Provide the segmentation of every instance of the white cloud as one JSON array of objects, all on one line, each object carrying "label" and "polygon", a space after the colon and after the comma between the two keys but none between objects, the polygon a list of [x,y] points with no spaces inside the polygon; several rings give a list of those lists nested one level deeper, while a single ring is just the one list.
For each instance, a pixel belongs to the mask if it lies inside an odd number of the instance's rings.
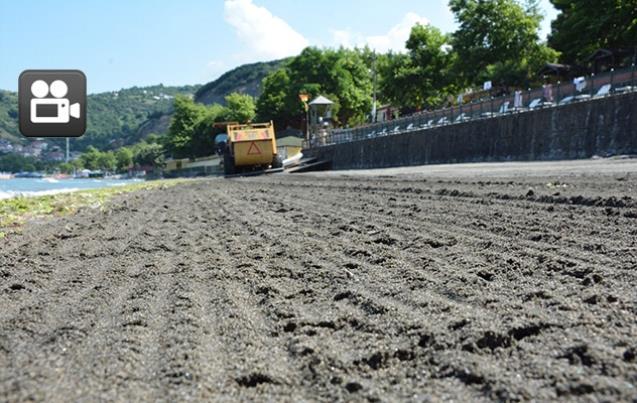
[{"label": "white cloud", "polygon": [[355,33],[348,29],[342,30],[331,29],[330,31],[332,35],[333,42],[339,46],[350,48],[357,46],[365,43],[365,38],[361,35]]},{"label": "white cloud", "polygon": [[380,35],[365,36],[361,33],[353,32],[349,29],[343,30],[331,30],[333,42],[338,46],[351,47],[362,47],[366,45],[379,52],[386,52],[390,50],[401,52],[405,50],[405,43],[409,37],[412,28],[415,24],[419,23],[423,25],[429,24],[429,19],[412,12],[408,12],[399,23],[391,28],[387,33]]},{"label": "white cloud", "polygon": [[256,5],[250,0],[224,0],[225,21],[234,28],[240,40],[246,44],[254,56],[265,59],[281,58],[298,54],[304,48],[309,44],[306,38],[292,28],[287,22],[271,13],[268,9]]}]

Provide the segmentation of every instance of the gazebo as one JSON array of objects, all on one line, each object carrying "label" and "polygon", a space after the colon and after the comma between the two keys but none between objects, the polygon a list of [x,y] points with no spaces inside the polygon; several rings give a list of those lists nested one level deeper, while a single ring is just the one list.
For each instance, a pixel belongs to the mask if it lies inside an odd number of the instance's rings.
[{"label": "gazebo", "polygon": [[310,125],[310,138],[322,138],[326,135],[328,130],[332,127],[332,108],[333,102],[324,96],[318,96],[309,103]]}]

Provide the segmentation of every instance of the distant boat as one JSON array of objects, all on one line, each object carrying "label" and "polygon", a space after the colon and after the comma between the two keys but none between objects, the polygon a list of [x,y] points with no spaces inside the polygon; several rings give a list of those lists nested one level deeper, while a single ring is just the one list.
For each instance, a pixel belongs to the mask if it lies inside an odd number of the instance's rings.
[{"label": "distant boat", "polygon": [[13,179],[14,175],[10,173],[8,173],[0,172],[0,180],[4,180]]}]

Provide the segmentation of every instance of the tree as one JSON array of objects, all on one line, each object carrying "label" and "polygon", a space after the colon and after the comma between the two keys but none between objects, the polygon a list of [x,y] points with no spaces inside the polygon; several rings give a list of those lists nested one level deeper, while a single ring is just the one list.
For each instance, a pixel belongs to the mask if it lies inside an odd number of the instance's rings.
[{"label": "tree", "polygon": [[74,165],[69,162],[64,162],[59,164],[58,168],[60,171],[61,172],[67,174],[73,173],[74,169]]},{"label": "tree", "polygon": [[98,150],[93,146],[89,146],[86,150],[80,157],[81,165],[91,170],[101,170],[109,172],[114,172],[117,167],[117,160],[114,152],[102,152]]},{"label": "tree", "polygon": [[85,168],[85,167],[81,158],[76,158],[78,159],[73,160],[70,162],[74,169],[75,170],[81,170]]},{"label": "tree", "polygon": [[28,157],[17,154],[10,154],[0,155],[0,172],[11,172],[15,173],[23,171],[33,171],[42,169],[46,167],[43,162],[33,157]]},{"label": "tree", "polygon": [[324,85],[324,91],[329,94],[336,105],[332,107],[333,115],[337,116],[337,123],[344,125],[358,124],[366,121],[371,110],[372,93],[373,89],[372,82],[372,72],[361,56],[358,50],[340,49],[337,51],[326,52],[326,63],[333,66],[329,70],[330,81]]},{"label": "tree", "polygon": [[254,116],[254,103],[250,106],[244,95],[231,96],[233,110],[217,104],[208,106],[196,103],[191,99],[184,97],[176,97],[175,102],[175,112],[168,132],[163,142],[166,151],[176,158],[192,158],[209,155],[215,152],[214,141],[214,136],[217,130],[213,123],[226,120],[230,117],[241,118],[245,119],[250,115]]},{"label": "tree", "polygon": [[379,68],[381,75],[380,86],[382,97],[394,105],[409,109],[432,108],[440,105],[448,94],[453,92],[455,82],[450,73],[455,55],[451,50],[449,37],[433,26],[417,24],[412,28],[410,36],[406,44],[408,54],[392,53],[379,59]]},{"label": "tree", "polygon": [[411,85],[416,75],[416,68],[407,54],[390,52],[385,56],[379,59],[377,66],[378,73],[380,77],[378,88],[380,93],[380,97],[385,101],[399,107],[422,106],[424,103],[422,98],[422,94],[417,85]]},{"label": "tree", "polygon": [[136,165],[145,167],[150,166],[154,168],[159,168],[163,167],[165,161],[164,156],[164,148],[159,144],[142,142],[134,145],[134,153],[133,160]]},{"label": "tree", "polygon": [[81,162],[84,167],[90,170],[96,170],[100,169],[99,159],[101,152],[92,146],[88,146],[86,150],[80,157]]},{"label": "tree", "polygon": [[496,83],[518,86],[526,86],[537,79],[537,73],[544,64],[557,58],[557,53],[539,41],[539,29],[542,18],[536,0],[528,0],[523,4],[515,0],[450,0],[449,5],[460,27],[453,34],[452,46],[457,55],[456,72],[466,84],[479,84],[489,79]]},{"label": "tree", "polygon": [[102,170],[108,172],[114,172],[117,167],[117,161],[114,153],[109,151],[110,152],[99,152],[97,160],[98,167]]},{"label": "tree", "polygon": [[146,136],[145,141],[148,143],[154,143],[161,144],[164,140],[164,136],[159,135],[155,133],[151,133]]},{"label": "tree", "polygon": [[637,45],[637,0],[551,0],[551,2],[560,13],[552,24],[552,31],[549,37],[549,44],[562,53],[561,60],[566,63],[573,64],[585,64],[589,56],[596,50],[600,48],[611,49],[634,49]]},{"label": "tree", "polygon": [[247,123],[252,121],[256,115],[256,107],[253,96],[237,93],[236,92],[230,94],[225,97],[227,111],[225,117],[227,121],[235,121],[241,123]]},{"label": "tree", "polygon": [[173,154],[173,157],[178,158],[190,157],[192,150],[192,137],[195,126],[205,116],[206,110],[205,106],[194,102],[190,98],[182,96],[176,96],[174,103],[174,112],[165,143],[167,151]]},{"label": "tree", "polygon": [[115,154],[117,170],[123,172],[127,170],[132,165],[133,159],[133,153],[131,149],[126,147],[121,147],[123,148],[118,149]]},{"label": "tree", "polygon": [[286,68],[282,68],[271,73],[264,78],[262,85],[263,90],[261,95],[257,101],[257,114],[260,121],[274,120],[276,126],[281,126],[285,127],[290,118],[297,112],[297,105],[290,101],[289,96],[291,91],[290,86],[290,79]]},{"label": "tree", "polygon": [[[204,112],[202,116],[193,128],[191,137],[189,157],[199,157],[211,155],[215,152],[215,148],[214,139],[215,135],[224,129],[215,127],[216,122],[232,120],[229,115],[229,109],[218,104],[214,104],[205,108]],[[231,117],[238,117],[236,115]]]},{"label": "tree", "polygon": [[305,113],[298,94],[305,91],[311,98],[320,95],[329,95],[338,107],[333,109],[333,118],[337,124],[349,124],[365,120],[371,108],[372,82],[369,66],[359,50],[337,49],[321,49],[309,47],[303,50],[300,55],[293,58],[281,69],[271,73],[264,80],[262,93],[256,105],[260,120],[275,120],[278,126],[298,125]]}]

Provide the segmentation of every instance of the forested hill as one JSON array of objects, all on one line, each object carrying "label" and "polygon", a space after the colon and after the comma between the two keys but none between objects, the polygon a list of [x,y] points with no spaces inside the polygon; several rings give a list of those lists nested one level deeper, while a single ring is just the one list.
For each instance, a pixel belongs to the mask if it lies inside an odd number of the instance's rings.
[{"label": "forested hill", "polygon": [[14,143],[22,141],[22,137],[18,128],[18,100],[17,93],[8,91],[0,90],[0,139],[8,140]]},{"label": "forested hill", "polygon": [[[199,103],[208,104],[219,104],[224,105],[226,96],[232,93],[246,94],[256,98],[262,93],[262,80],[271,72],[282,67],[289,59],[279,60],[242,65],[225,73],[217,79],[201,86],[197,90],[194,95],[194,100]],[[172,111],[167,113],[154,115],[139,126],[136,135],[136,139],[141,139],[151,133],[162,134],[168,130],[172,116]]]},{"label": "forested hill", "polygon": [[225,102],[224,97],[232,92],[236,92],[257,97],[261,94],[262,89],[261,85],[264,78],[271,72],[283,66],[288,59],[281,59],[273,61],[249,64],[243,65],[227,72],[215,80],[204,85],[199,88],[195,95],[195,101],[206,104],[211,104],[215,103],[224,104]]},{"label": "forested hill", "polygon": [[107,149],[133,143],[139,140],[138,128],[146,121],[170,112],[175,94],[182,94],[193,95],[199,86],[165,86],[161,85],[146,87],[135,87],[123,90],[90,95],[88,99],[88,118],[86,134],[76,141],[76,145],[80,148],[92,145],[100,149]]},{"label": "forested hill", "polygon": [[[199,102],[208,104],[215,103],[224,103],[224,97],[233,92],[248,94],[256,97],[261,93],[261,81],[269,72],[282,66],[284,59],[270,62],[249,64],[238,67],[224,74],[217,79],[204,85],[184,86],[168,86],[160,85],[145,87],[137,87],[89,95],[87,100],[88,104],[88,118],[86,134],[73,142],[73,149],[80,151],[91,145],[103,150],[114,149],[120,146],[135,143],[151,133],[161,134],[167,130],[171,118],[173,99],[176,94],[192,95]],[[18,116],[17,93],[0,90],[0,138],[16,143],[26,142],[18,130]]]},{"label": "forested hill", "polygon": [[[88,115],[87,130],[84,136],[74,141],[74,148],[80,150],[90,145],[103,149],[112,148],[137,141],[139,127],[148,120],[170,112],[174,96],[178,94],[193,94],[200,86],[186,86],[178,87],[160,85],[145,87],[135,87],[121,90],[88,95],[87,100]],[[15,143],[25,142],[18,128],[18,102],[16,93],[7,91],[0,91],[0,137]]]}]

